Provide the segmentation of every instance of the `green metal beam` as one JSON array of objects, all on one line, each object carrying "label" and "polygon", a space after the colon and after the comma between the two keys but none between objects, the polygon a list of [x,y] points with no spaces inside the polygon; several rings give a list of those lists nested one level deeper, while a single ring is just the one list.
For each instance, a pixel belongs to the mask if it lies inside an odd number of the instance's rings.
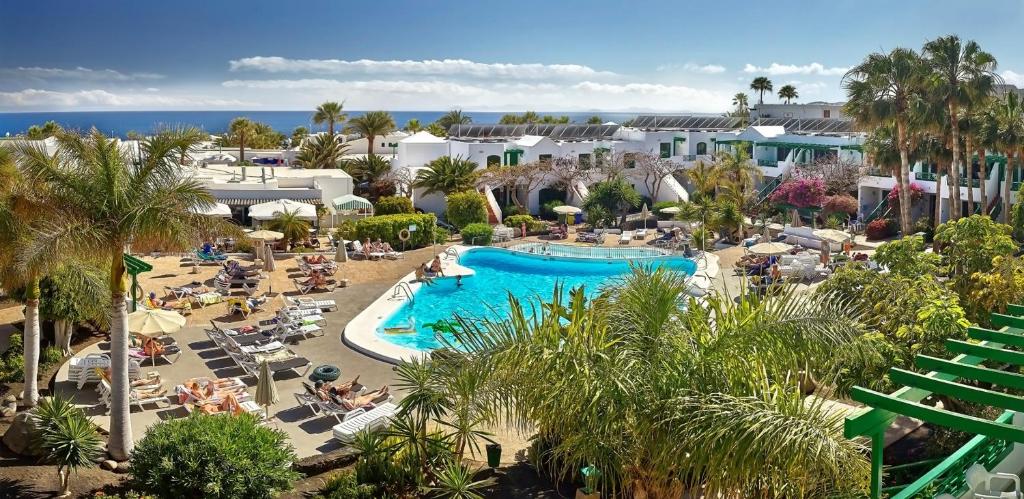
[{"label": "green metal beam", "polygon": [[1024,347],[1024,336],[1010,331],[1020,331],[1016,329],[1012,329],[1005,331],[999,331],[978,327],[968,327],[968,336],[973,339],[989,341],[994,341],[1016,347]]},{"label": "green metal beam", "polygon": [[945,395],[962,400],[1020,412],[1024,412],[1024,398],[949,381],[932,378],[910,371],[892,367],[889,371],[889,378],[896,383],[928,390],[935,394]]},{"label": "green metal beam", "polygon": [[[992,324],[997,327],[1009,327],[1021,329],[1024,329],[1024,317],[1020,317],[997,313],[991,313],[990,316]],[[1008,307],[1013,307],[1016,305],[1011,305]]]},{"label": "green metal beam", "polygon": [[958,340],[946,340],[945,345],[946,349],[952,352],[971,355],[998,362],[1013,364],[1020,366],[1024,366],[1024,353],[1015,351],[1003,350],[1002,348],[970,343]]},{"label": "green metal beam", "polygon": [[978,366],[969,365],[943,359],[918,354],[916,358],[916,364],[919,368],[948,374],[956,377],[1018,389],[1024,390],[1024,375]]},{"label": "green metal beam", "polygon": [[980,435],[984,435],[1001,440],[1006,440],[1018,443],[1024,443],[1024,429],[1010,424],[999,423],[980,418],[960,414],[924,405],[859,387],[853,387],[851,391],[851,399],[874,407],[878,407],[892,412],[920,419],[924,421]]}]

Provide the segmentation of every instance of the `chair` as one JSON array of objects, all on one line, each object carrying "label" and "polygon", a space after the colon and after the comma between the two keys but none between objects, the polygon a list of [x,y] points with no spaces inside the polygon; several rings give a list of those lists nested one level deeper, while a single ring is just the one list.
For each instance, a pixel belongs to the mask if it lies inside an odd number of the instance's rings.
[{"label": "chair", "polygon": [[648,231],[645,227],[641,229],[637,230],[634,233],[634,239],[641,240],[642,240],[646,239]]},{"label": "chair", "polygon": [[[965,479],[970,491],[974,493],[973,497],[981,499],[1020,499],[1022,497],[1020,478],[1016,475],[1008,473],[992,472],[988,472],[980,463],[975,463],[969,467],[965,474]],[[992,483],[993,479],[1007,480],[1013,483],[1013,491],[1004,491],[1005,486],[997,489],[993,488]]]},{"label": "chair", "polygon": [[[95,369],[99,369],[104,370],[110,367],[110,359],[108,355],[96,353],[81,357],[72,358],[69,362],[69,379],[76,381],[78,389],[82,389],[86,384],[101,381],[101,376],[96,374]],[[141,376],[141,369],[138,360],[129,359],[129,380],[138,380]]]},{"label": "chair", "polygon": [[221,255],[205,253],[200,250],[196,250],[195,254],[198,259],[200,263],[219,263],[227,260],[227,256],[222,254]]},{"label": "chair", "polygon": [[[376,407],[368,411],[361,409],[355,409],[350,416],[332,428],[332,433],[335,439],[347,444],[352,442],[358,432],[367,429],[375,429],[383,427],[387,425],[397,412],[398,408],[395,404],[388,402]],[[355,414],[358,410],[359,414]]]}]

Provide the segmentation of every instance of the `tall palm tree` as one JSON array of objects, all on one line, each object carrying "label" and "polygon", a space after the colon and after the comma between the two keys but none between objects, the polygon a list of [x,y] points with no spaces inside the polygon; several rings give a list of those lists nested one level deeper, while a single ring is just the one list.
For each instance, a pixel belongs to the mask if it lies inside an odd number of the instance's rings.
[{"label": "tall palm tree", "polygon": [[995,106],[994,111],[997,128],[996,145],[1007,157],[1006,174],[1003,184],[1003,207],[1001,215],[1004,222],[1008,223],[1010,214],[1011,206],[1010,198],[1014,173],[1018,165],[1014,159],[1021,159],[1022,153],[1021,148],[1024,144],[1024,104],[1018,94],[1008,91],[1002,102]]},{"label": "tall palm tree", "polygon": [[897,48],[886,54],[872,53],[843,76],[843,84],[848,96],[848,101],[844,106],[844,111],[854,119],[859,127],[868,128],[891,123],[895,125],[897,145],[901,156],[900,171],[897,180],[899,187],[901,228],[904,234],[912,233],[909,184],[910,167],[909,158],[909,124],[911,108],[918,100],[922,91],[924,76],[923,64],[918,54],[911,49]]},{"label": "tall palm tree", "polygon": [[161,247],[166,250],[182,249],[195,243],[203,232],[220,227],[225,223],[215,218],[196,214],[200,209],[213,203],[214,199],[198,181],[180,176],[176,163],[174,142],[160,135],[150,138],[136,151],[129,150],[94,129],[88,136],[61,135],[57,149],[53,154],[36,144],[27,144],[19,148],[19,169],[29,182],[37,182],[46,187],[48,200],[62,216],[49,218],[43,228],[33,234],[36,241],[29,250],[49,247],[50,251],[30,251],[25,258],[25,262],[42,262],[53,252],[65,254],[102,255],[110,261],[111,373],[112,382],[111,421],[108,450],[115,459],[122,460],[129,458],[134,445],[129,414],[128,345],[126,299],[126,274],[123,256],[130,245],[141,247]]},{"label": "tall palm tree", "polygon": [[[972,118],[972,133],[973,141],[979,161],[979,176],[983,185],[988,176],[987,151],[997,149],[999,127],[995,112],[995,107],[999,101],[990,97],[976,109]],[[986,189],[982,188],[980,192],[980,201],[984,215],[988,215],[989,202]]]},{"label": "tall palm tree", "polygon": [[305,139],[309,134],[309,130],[303,126],[298,126],[293,130],[290,138],[291,140],[291,147],[296,148],[300,147]]},{"label": "tall palm tree", "polygon": [[763,104],[763,96],[765,92],[769,92],[773,90],[772,81],[765,76],[759,76],[754,79],[750,85],[750,89],[759,93],[759,104]]},{"label": "tall palm tree", "polygon": [[454,125],[463,125],[472,123],[471,116],[465,115],[461,109],[452,109],[440,117],[436,122],[446,130],[447,130]]},{"label": "tall palm tree", "polygon": [[343,104],[331,101],[327,101],[317,107],[313,116],[313,122],[318,125],[326,123],[328,126],[328,134],[333,136],[335,123],[339,123],[345,121],[346,115],[343,111]]},{"label": "tall palm tree", "polygon": [[408,120],[406,124],[403,128],[403,130],[411,133],[415,133],[423,129],[422,125],[418,119],[413,118],[413,119]]},{"label": "tall palm tree", "polygon": [[311,139],[304,142],[299,153],[296,157],[295,162],[306,168],[335,168],[339,167],[343,156],[348,148],[348,144],[343,143],[336,135],[320,134]]},{"label": "tall palm tree", "polygon": [[799,96],[796,87],[793,85],[787,84],[780,88],[778,92],[778,97],[785,100],[785,104],[790,104],[792,99],[797,99]]},{"label": "tall palm tree", "polygon": [[420,170],[417,174],[413,187],[424,188],[424,194],[438,193],[447,194],[469,190],[475,188],[478,164],[460,156],[444,156],[430,162],[425,169]]},{"label": "tall palm tree", "polygon": [[395,190],[398,179],[397,174],[392,169],[391,161],[381,156],[374,154],[344,162],[343,169],[356,180],[358,189],[367,194],[372,202],[383,195],[389,195]]},{"label": "tall palm tree", "polygon": [[383,111],[371,111],[361,116],[351,119],[345,127],[345,131],[349,133],[357,133],[368,139],[367,154],[373,154],[374,146],[374,141],[377,136],[387,135],[396,128],[393,118],[390,113]]},{"label": "tall palm tree", "polygon": [[245,164],[245,148],[247,141],[251,140],[258,132],[256,123],[245,117],[239,117],[232,120],[229,125],[229,133],[235,137],[239,144],[240,155],[239,162]]},{"label": "tall palm tree", "polygon": [[741,92],[735,94],[732,100],[732,104],[735,108],[734,113],[735,116],[746,116],[749,112],[749,99],[747,94]]},{"label": "tall palm tree", "polygon": [[692,168],[685,170],[684,176],[694,188],[693,195],[709,196],[713,196],[716,186],[721,178],[722,174],[716,163],[706,162],[699,160]]},{"label": "tall palm tree", "polygon": [[178,163],[184,165],[186,162],[186,157],[190,152],[194,151],[197,145],[204,141],[209,139],[209,134],[194,126],[182,126],[163,130],[160,133],[168,134],[170,138],[175,144],[175,148],[179,156]]},{"label": "tall palm tree", "polygon": [[964,107],[970,108],[972,103],[989,95],[998,78],[995,74],[996,60],[992,55],[982,50],[974,40],[962,42],[957,35],[949,35],[927,42],[923,48],[924,59],[931,73],[928,77],[930,89],[938,99],[944,102],[947,108],[951,136],[952,164],[950,171],[951,180],[955,188],[951,190],[951,200],[955,206],[952,212],[954,219],[960,215],[960,187],[959,172],[961,165],[961,151],[959,122],[961,118],[960,109]]},{"label": "tall palm tree", "polygon": [[749,193],[762,175],[761,169],[752,162],[749,157],[744,146],[739,146],[734,153],[722,151],[718,153],[715,158],[715,163],[716,167],[720,173],[721,178],[725,179],[743,194]]},{"label": "tall palm tree", "polygon": [[534,429],[553,476],[572,476],[583,462],[600,469],[602,495],[661,498],[676,497],[822,497],[863,492],[869,468],[858,444],[842,436],[843,417],[829,414],[820,404],[805,404],[797,386],[801,371],[828,377],[833,372],[828,351],[853,343],[862,332],[857,312],[849,314],[845,303],[785,291],[780,298],[768,298],[709,296],[707,309],[687,296],[686,276],[669,269],[637,268],[593,297],[594,290],[554,290],[549,301],[527,304],[511,298],[508,319],[480,321],[458,315],[453,322],[449,361],[484,378],[480,384],[494,388],[477,402],[518,425]]},{"label": "tall palm tree", "polygon": [[303,241],[309,237],[310,223],[298,216],[298,209],[292,212],[285,210],[278,214],[267,223],[269,229],[283,234],[283,239],[292,246]]}]

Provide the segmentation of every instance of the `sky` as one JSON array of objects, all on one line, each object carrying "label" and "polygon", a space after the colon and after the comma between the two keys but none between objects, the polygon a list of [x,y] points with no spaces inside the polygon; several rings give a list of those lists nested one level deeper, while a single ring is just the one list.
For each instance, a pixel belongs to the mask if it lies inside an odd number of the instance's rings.
[{"label": "sky", "polygon": [[[345,109],[364,110],[575,111],[721,112],[730,107],[734,93],[747,92],[754,76],[769,76],[776,90],[789,83],[797,88],[800,102],[843,100],[842,74],[870,53],[900,46],[918,48],[927,40],[952,33],[977,41],[999,60],[999,72],[1007,82],[1024,86],[1024,53],[1018,36],[1024,24],[1024,0],[996,0],[666,1],[644,0],[391,1],[386,2],[219,0],[131,1],[111,0],[0,0],[0,112],[124,110],[305,110],[327,100],[344,101]],[[764,96],[765,102],[779,102],[774,94]]]}]

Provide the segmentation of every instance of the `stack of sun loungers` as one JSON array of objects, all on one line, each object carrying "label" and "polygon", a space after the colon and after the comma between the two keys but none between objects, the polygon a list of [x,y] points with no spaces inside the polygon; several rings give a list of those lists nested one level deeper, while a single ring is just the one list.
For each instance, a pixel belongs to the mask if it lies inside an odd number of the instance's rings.
[{"label": "stack of sun loungers", "polygon": [[302,309],[316,309],[327,312],[334,311],[338,308],[335,300],[317,300],[312,298],[300,297],[293,298],[291,297],[286,297],[290,306],[293,306]]},{"label": "stack of sun loungers", "polygon": [[593,243],[599,245],[603,243],[604,237],[604,232],[598,229],[593,232],[577,232],[576,242]]},{"label": "stack of sun loungers", "polygon": [[332,428],[334,438],[344,443],[351,443],[354,439],[357,433],[365,429],[375,429],[387,426],[398,411],[398,407],[389,401],[369,410],[357,409],[351,412],[347,417]]},{"label": "stack of sun loungers", "polygon": [[[90,383],[96,383],[101,380],[101,376],[96,373],[95,369],[100,369],[104,370],[109,368],[111,361],[108,354],[95,353],[80,357],[72,358],[69,363],[69,379],[76,382],[79,389]],[[136,380],[140,378],[141,374],[139,362],[135,360],[129,360],[129,380]]]}]

